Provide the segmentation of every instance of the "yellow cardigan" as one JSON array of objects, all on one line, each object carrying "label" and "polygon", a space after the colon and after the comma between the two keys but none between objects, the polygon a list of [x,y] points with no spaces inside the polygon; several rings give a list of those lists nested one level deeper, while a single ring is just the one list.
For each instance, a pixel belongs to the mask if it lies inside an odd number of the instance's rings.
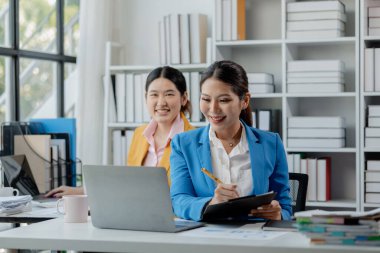
[{"label": "yellow cardigan", "polygon": [[[143,125],[135,129],[131,145],[129,151],[127,162],[127,165],[132,166],[141,166],[147,153],[149,148],[149,144],[146,139],[143,135],[143,133],[147,125]],[[162,158],[159,162],[158,167],[165,167],[169,184],[170,186],[170,154],[171,152],[170,141],[165,148]],[[182,112],[181,117],[184,123],[184,131],[188,131],[194,129],[194,128],[189,122],[186,118]]]}]

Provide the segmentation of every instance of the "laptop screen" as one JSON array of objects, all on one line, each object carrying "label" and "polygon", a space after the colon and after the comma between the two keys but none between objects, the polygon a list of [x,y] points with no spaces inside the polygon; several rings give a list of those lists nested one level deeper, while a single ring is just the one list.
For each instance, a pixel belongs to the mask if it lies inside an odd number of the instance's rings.
[{"label": "laptop screen", "polygon": [[39,192],[28,163],[27,159],[25,155],[14,155],[12,156],[4,156],[0,158],[4,172],[4,182],[5,186],[10,186],[15,188],[19,190],[20,195],[30,195],[34,196],[39,195]]}]

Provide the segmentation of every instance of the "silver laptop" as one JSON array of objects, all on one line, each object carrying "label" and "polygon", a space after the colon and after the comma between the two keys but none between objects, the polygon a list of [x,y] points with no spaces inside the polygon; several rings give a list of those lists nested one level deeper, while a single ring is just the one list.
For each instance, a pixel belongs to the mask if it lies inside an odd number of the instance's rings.
[{"label": "silver laptop", "polygon": [[182,221],[174,220],[174,217],[165,168],[155,167],[103,166],[98,165],[83,165],[83,175],[89,201],[92,222],[95,227],[102,228],[136,230],[170,232],[177,232],[202,226],[202,223],[190,221]]}]

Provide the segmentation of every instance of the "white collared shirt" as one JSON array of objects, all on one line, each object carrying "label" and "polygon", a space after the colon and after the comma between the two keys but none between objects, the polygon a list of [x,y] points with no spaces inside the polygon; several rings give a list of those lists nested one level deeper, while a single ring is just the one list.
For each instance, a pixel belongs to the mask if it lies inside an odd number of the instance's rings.
[{"label": "white collared shirt", "polygon": [[238,188],[238,192],[240,197],[245,196],[252,194],[253,190],[253,182],[251,165],[248,142],[247,141],[246,132],[244,127],[242,124],[242,132],[241,137],[239,142],[232,150],[229,155],[225,150],[221,141],[217,137],[214,130],[210,126],[209,136],[213,170],[213,174],[218,178],[224,183],[229,184],[237,184]]}]

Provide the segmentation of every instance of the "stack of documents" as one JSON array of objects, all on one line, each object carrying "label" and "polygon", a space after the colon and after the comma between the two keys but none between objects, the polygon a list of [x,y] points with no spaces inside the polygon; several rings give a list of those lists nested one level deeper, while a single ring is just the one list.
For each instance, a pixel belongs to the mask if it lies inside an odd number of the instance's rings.
[{"label": "stack of documents", "polygon": [[380,106],[378,105],[368,105],[368,117],[367,121],[369,126],[365,128],[365,147],[374,148],[380,148]]},{"label": "stack of documents", "polygon": [[249,86],[249,90],[251,94],[264,93],[273,93],[274,91],[274,79],[273,74],[265,73],[247,73],[248,80]]},{"label": "stack of documents", "polygon": [[0,213],[8,214],[12,214],[22,212],[30,209],[32,198],[30,195],[25,195],[23,196],[16,196],[4,197],[0,197]]},{"label": "stack of documents", "polygon": [[304,1],[300,2],[291,2],[287,4],[287,38],[292,39],[305,39],[328,38],[342,37],[345,33],[345,24],[347,20],[345,12],[345,5],[339,1],[309,1],[307,2]]},{"label": "stack of documents", "polygon": [[296,61],[289,61],[287,65],[287,88],[289,93],[313,93],[317,92],[324,93],[335,93],[344,91],[344,75],[345,65],[343,61],[339,60],[300,60]]},{"label": "stack of documents", "polygon": [[297,226],[298,230],[307,236],[312,244],[333,244],[352,245],[375,246],[380,246],[380,208],[366,212],[350,212],[342,211],[330,212],[319,210],[315,210],[295,213],[295,215],[297,222]]},{"label": "stack of documents", "polygon": [[288,117],[288,147],[295,148],[340,148],[345,146],[345,122],[344,118],[340,117]]}]

